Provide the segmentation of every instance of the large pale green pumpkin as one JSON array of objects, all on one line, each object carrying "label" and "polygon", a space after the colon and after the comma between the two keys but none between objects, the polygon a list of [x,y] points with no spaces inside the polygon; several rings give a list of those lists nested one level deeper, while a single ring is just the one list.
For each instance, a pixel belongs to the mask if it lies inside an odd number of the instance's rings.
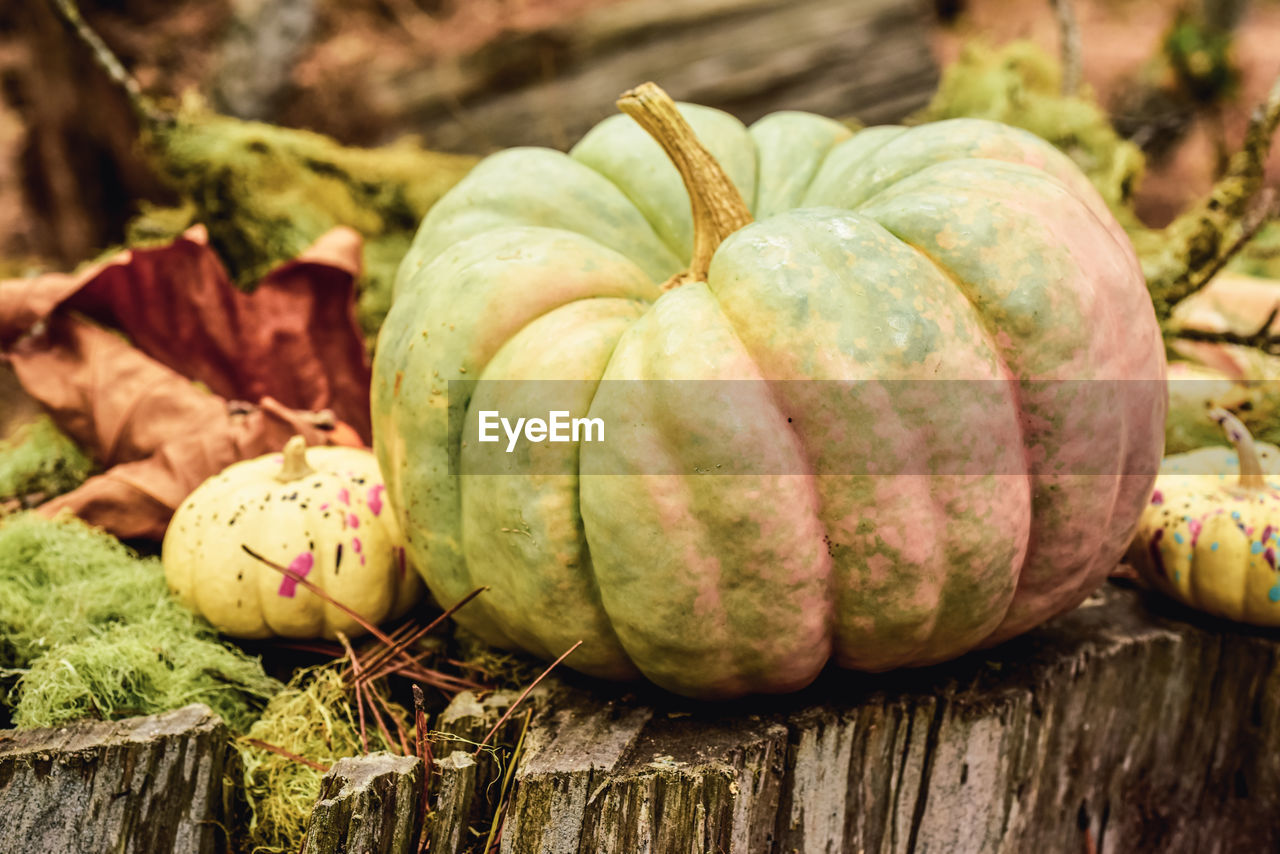
[{"label": "large pale green pumpkin", "polygon": [[[415,566],[444,607],[482,585],[490,588],[456,617],[484,639],[551,658],[583,639],[567,664],[608,679],[644,676],[674,691],[703,698],[795,690],[827,664],[873,670],[941,661],[1007,638],[1079,603],[1112,568],[1132,536],[1161,456],[1165,365],[1159,332],[1133,251],[1099,197],[1067,157],[1031,134],[987,121],[955,120],[913,128],[875,127],[852,134],[837,122],[804,113],[774,113],[748,128],[724,112],[681,104],[681,113],[715,161],[683,142],[665,147],[705,168],[675,167],[661,146],[629,115],[604,120],[569,153],[519,147],[486,159],[429,212],[401,269],[396,300],[378,341],[373,390],[376,451]],[[571,410],[631,426],[627,442],[536,445],[536,474],[480,474],[493,446],[461,441],[480,409],[532,414],[518,384],[486,380],[579,380]],[[741,384],[757,398],[731,415],[654,391],[659,384],[613,380],[956,380],[931,384],[932,408],[906,395],[850,395],[830,381]],[[466,415],[449,423],[450,381],[481,380],[475,400],[452,400]],[[647,90],[627,101],[640,119],[661,100]],[[718,217],[733,206],[726,174],[751,213]]]}]

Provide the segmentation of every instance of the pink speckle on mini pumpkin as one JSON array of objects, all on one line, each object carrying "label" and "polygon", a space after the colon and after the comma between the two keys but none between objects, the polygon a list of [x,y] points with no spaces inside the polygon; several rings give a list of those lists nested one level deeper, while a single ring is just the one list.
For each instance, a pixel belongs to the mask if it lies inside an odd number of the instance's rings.
[{"label": "pink speckle on mini pumpkin", "polygon": [[310,552],[304,552],[297,555],[291,562],[288,568],[291,575],[282,580],[277,595],[290,598],[295,596],[299,578],[305,578],[310,572],[314,565],[314,555]]},{"label": "pink speckle on mini pumpkin", "polygon": [[350,505],[350,496],[347,488],[344,487],[339,489],[337,496],[339,502],[345,505]]},{"label": "pink speckle on mini pumpkin", "polygon": [[367,503],[371,511],[375,516],[380,515],[383,508],[383,502],[380,494],[385,490],[384,484],[377,484],[369,488],[367,495]]},{"label": "pink speckle on mini pumpkin", "polygon": [[352,513],[348,515],[348,521],[351,528],[356,529],[360,527],[359,519],[356,514]]},{"label": "pink speckle on mini pumpkin", "polygon": [[352,541],[352,545],[355,552],[360,553],[362,552],[362,543],[359,537],[353,537]]}]

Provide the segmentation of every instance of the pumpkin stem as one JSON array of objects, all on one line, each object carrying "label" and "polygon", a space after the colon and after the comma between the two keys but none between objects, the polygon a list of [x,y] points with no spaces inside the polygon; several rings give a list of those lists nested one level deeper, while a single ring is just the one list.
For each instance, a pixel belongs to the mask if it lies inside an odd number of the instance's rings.
[{"label": "pumpkin stem", "polygon": [[300,479],[314,472],[313,468],[308,464],[306,457],[306,439],[300,435],[294,435],[286,444],[283,450],[283,463],[280,471],[276,476],[276,480],[282,482],[288,482]]},{"label": "pumpkin stem", "polygon": [[1266,485],[1262,465],[1250,432],[1236,416],[1222,408],[1213,408],[1208,415],[1221,426],[1236,450],[1240,468],[1239,487],[1243,489],[1265,489]]},{"label": "pumpkin stem", "polygon": [[720,165],[700,141],[669,95],[653,82],[647,82],[623,94],[617,102],[618,109],[631,117],[660,144],[680,174],[691,200],[694,237],[692,257],[688,269],[674,277],[663,288],[670,288],[691,281],[705,281],[712,257],[723,240],[752,221],[750,210],[739,192]]}]

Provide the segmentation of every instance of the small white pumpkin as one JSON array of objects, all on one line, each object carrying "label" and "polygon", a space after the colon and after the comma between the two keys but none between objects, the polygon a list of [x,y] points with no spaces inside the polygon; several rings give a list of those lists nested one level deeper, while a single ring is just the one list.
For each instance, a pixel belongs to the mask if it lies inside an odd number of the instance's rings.
[{"label": "small white pumpkin", "polygon": [[161,559],[172,594],[227,635],[243,638],[335,638],[340,631],[351,637],[366,631],[349,615],[245,550],[291,570],[374,624],[405,614],[424,592],[418,573],[406,564],[403,538],[393,511],[387,506],[382,478],[374,455],[367,450],[341,447],[307,447],[302,436],[294,436],[280,453],[239,462],[201,484],[180,506],[166,530]]}]

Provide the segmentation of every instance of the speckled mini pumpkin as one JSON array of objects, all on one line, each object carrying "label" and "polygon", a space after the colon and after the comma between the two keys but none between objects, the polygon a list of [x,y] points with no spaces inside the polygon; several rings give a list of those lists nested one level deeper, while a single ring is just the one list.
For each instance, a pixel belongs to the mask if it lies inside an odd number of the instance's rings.
[{"label": "speckled mini pumpkin", "polygon": [[225,634],[243,638],[287,637],[304,638],[362,634],[364,630],[352,617],[253,555],[290,569],[373,623],[404,614],[419,598],[423,588],[416,572],[407,567],[400,528],[387,504],[375,457],[364,449],[307,446],[301,436],[292,438],[282,452],[234,464],[196,489],[176,511],[164,538],[162,560],[171,592]]},{"label": "speckled mini pumpkin", "polygon": [[1280,571],[1276,562],[1280,546],[1280,448],[1255,442],[1241,422],[1224,409],[1214,409],[1209,415],[1222,426],[1235,448],[1206,448],[1166,458],[1128,557],[1147,581],[1168,595],[1192,607],[1237,621],[1268,626],[1280,625]]}]

